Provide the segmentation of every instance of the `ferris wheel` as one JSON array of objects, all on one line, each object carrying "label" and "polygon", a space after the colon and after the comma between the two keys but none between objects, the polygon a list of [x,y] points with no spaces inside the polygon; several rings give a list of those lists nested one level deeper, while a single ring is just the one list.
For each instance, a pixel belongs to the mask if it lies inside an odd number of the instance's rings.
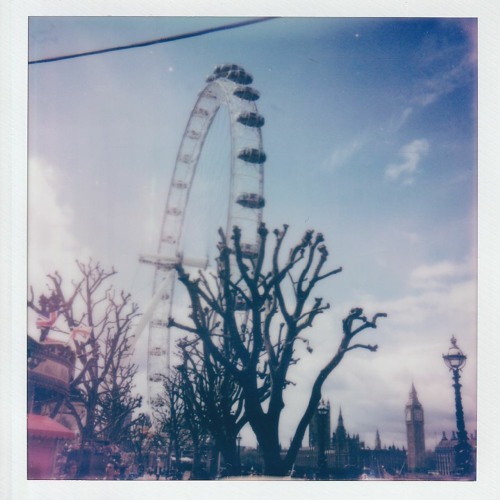
[{"label": "ferris wheel", "polygon": [[229,116],[230,157],[228,205],[225,231],[229,241],[233,226],[237,226],[242,230],[241,247],[244,258],[252,259],[257,257],[259,243],[257,230],[262,220],[262,210],[265,204],[263,193],[263,168],[266,158],[263,148],[261,128],[264,124],[264,118],[258,113],[256,102],[260,96],[259,92],[250,86],[253,80],[252,76],[236,64],[225,64],[216,67],[214,71],[207,79],[205,87],[199,94],[186,125],[177,156],[168,194],[160,235],[158,254],[141,256],[139,261],[154,265],[155,270],[152,301],[136,330],[136,338],[149,321],[148,354],[148,394],[150,407],[154,407],[162,391],[165,378],[170,373],[172,333],[166,324],[172,313],[176,273],[174,267],[180,262],[185,266],[206,267],[209,262],[184,255],[186,213],[201,153],[215,117],[221,108],[225,109]]}]

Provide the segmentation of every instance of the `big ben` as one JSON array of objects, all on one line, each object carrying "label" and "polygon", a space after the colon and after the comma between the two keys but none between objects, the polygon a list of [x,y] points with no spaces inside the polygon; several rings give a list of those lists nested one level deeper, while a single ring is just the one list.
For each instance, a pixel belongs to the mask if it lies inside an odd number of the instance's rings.
[{"label": "big ben", "polygon": [[417,397],[417,393],[413,384],[412,385],[409,400],[405,408],[405,416],[407,432],[407,437],[408,453],[407,451],[408,471],[413,472],[418,471],[423,469],[425,465],[425,445],[424,422],[424,417],[423,408]]}]

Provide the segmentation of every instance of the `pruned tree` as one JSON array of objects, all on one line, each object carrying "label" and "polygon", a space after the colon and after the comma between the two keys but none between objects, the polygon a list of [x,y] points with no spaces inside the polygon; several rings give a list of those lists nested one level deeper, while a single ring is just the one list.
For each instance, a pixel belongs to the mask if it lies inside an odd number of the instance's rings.
[{"label": "pruned tree", "polygon": [[189,441],[189,431],[186,424],[185,406],[182,393],[182,381],[179,373],[174,370],[168,377],[165,377],[163,387],[163,394],[158,395],[152,405],[152,412],[158,425],[159,432],[163,435],[166,441],[167,452],[169,459],[174,455],[177,464],[180,464],[181,454],[181,448],[185,447]]},{"label": "pruned tree", "polygon": [[[178,346],[183,362],[176,368],[181,376],[182,392],[187,422],[192,430],[193,435],[209,435],[214,445],[214,452],[222,454],[227,474],[239,474],[241,466],[236,444],[238,434],[247,421],[244,410],[241,387],[226,369],[211,356],[203,342],[196,336],[194,339],[183,338],[179,341]],[[225,349],[226,356],[229,356],[230,350],[226,344]]]},{"label": "pruned tree", "polygon": [[[319,372],[312,386],[309,398],[296,429],[286,455],[282,458],[279,437],[280,420],[284,407],[283,393],[290,382],[288,376],[290,368],[298,362],[296,351],[298,342],[304,343],[311,352],[307,334],[317,316],[329,308],[322,298],[311,298],[315,286],[321,281],[340,272],[341,268],[325,272],[324,267],[329,256],[322,234],[308,231],[297,245],[293,246],[284,262],[280,263],[282,245],[289,226],[273,231],[276,238],[270,261],[270,271],[264,272],[268,229],[262,224],[259,229],[260,243],[257,259],[247,259],[242,248],[240,228],[235,227],[232,234],[233,245],[229,245],[222,230],[219,231],[220,237],[217,273],[209,278],[201,272],[193,279],[181,265],[177,266],[178,278],[189,294],[191,306],[190,324],[184,324],[170,317],[169,324],[186,332],[202,344],[202,354],[198,356],[198,363],[203,363],[203,370],[223,370],[241,392],[244,415],[256,436],[264,461],[264,473],[271,475],[283,475],[292,468],[306,429],[319,403],[323,384],[347,352],[357,349],[377,350],[377,346],[363,343],[352,343],[353,339],[365,330],[376,328],[376,320],[385,314],[379,313],[369,320],[360,308],[353,309],[343,321],[342,336],[338,349]],[[242,309],[246,313],[242,322]]]},{"label": "pruned tree", "polygon": [[180,447],[191,448],[193,453],[193,478],[198,479],[202,470],[201,456],[210,444],[214,455],[220,452],[223,456],[226,470],[232,474],[240,471],[235,439],[245,423],[241,397],[241,389],[225,375],[225,370],[215,363],[204,363],[198,339],[190,340],[183,338],[177,342],[178,353],[182,358],[182,363],[176,366],[165,380],[163,394],[153,402],[153,413],[168,441],[169,455],[174,454],[178,463],[180,456]]},{"label": "pruned tree", "polygon": [[133,452],[135,457],[135,463],[137,466],[137,473],[141,476],[144,469],[144,452],[148,444],[148,438],[152,426],[149,414],[145,413],[140,413],[134,420],[132,424],[127,429],[126,449],[130,452]]},{"label": "pruned tree", "polygon": [[41,331],[40,341],[44,341],[51,329],[65,334],[72,338],[76,356],[75,376],[70,384],[70,395],[52,409],[52,416],[63,410],[72,413],[80,432],[82,446],[95,439],[107,439],[115,443],[126,437],[127,429],[134,421],[133,412],[141,406],[142,397],[133,394],[133,378],[138,368],[131,362],[130,332],[134,320],[138,315],[138,306],[132,302],[130,294],[118,293],[109,282],[116,273],[114,269],[108,271],[90,260],[87,264],[76,261],[81,278],[67,285],[57,271],[49,275],[48,294],[41,294],[36,304],[34,291],[31,286],[28,307],[47,318],[53,312],[64,319]]}]

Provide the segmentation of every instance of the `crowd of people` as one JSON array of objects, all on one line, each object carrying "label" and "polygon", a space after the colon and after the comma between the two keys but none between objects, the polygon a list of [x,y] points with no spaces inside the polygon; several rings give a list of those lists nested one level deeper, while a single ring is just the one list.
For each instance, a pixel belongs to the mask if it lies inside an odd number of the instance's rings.
[{"label": "crowd of people", "polygon": [[[67,480],[87,479],[94,480],[134,480],[138,479],[155,480],[179,480],[186,479],[187,472],[173,467],[168,467],[165,460],[154,455],[145,457],[145,465],[138,463],[137,458],[133,453],[122,453],[115,447],[103,446],[93,446],[92,449],[82,450],[67,448],[61,453],[59,472],[56,478]],[[86,455],[87,459],[81,459]]]}]

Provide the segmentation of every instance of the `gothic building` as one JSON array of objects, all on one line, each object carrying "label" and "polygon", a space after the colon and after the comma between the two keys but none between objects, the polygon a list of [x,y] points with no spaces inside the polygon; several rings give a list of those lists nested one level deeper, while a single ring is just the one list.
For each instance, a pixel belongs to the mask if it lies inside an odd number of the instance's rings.
[{"label": "gothic building", "polygon": [[407,463],[409,472],[414,472],[424,470],[426,461],[425,450],[424,415],[423,408],[417,397],[417,393],[412,383],[409,400],[405,408],[405,416],[407,435]]},{"label": "gothic building", "polygon": [[[445,432],[442,433],[442,437],[435,449],[434,458],[436,472],[440,475],[444,476],[448,476],[452,475],[455,469],[455,448],[458,444],[458,438],[456,432],[452,430],[450,438],[447,437]],[[467,437],[472,449],[472,462],[475,463],[476,459],[477,438],[477,434],[473,433]]]},{"label": "gothic building", "polygon": [[364,443],[360,442],[359,435],[350,436],[347,432],[345,427],[341,409],[340,408],[337,426],[335,431],[332,436],[331,449],[334,451],[333,458],[334,456],[333,465],[335,469],[342,469],[348,467],[358,467],[362,466],[362,462],[359,450],[364,449]]},{"label": "gothic building", "polygon": [[349,434],[346,429],[343,414],[340,408],[337,424],[333,433],[330,433],[330,425],[331,411],[330,404],[322,401],[309,426],[309,448],[304,448],[299,451],[295,465],[295,469],[300,475],[307,474],[319,469],[321,460],[325,463],[328,474],[335,478],[353,479],[359,476],[365,470],[370,470],[378,477],[386,477],[390,474],[395,475],[401,472],[406,459],[406,451],[392,446],[382,446],[380,435],[377,429],[374,448],[367,447],[357,434]]}]

